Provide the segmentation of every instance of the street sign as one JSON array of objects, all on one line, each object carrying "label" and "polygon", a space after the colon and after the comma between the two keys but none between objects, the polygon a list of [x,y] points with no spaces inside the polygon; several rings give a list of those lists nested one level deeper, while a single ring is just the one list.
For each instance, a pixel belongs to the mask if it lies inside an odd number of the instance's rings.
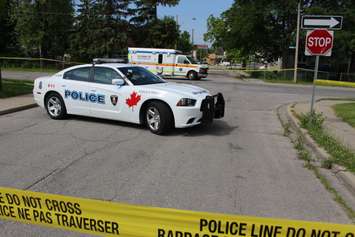
[{"label": "street sign", "polygon": [[317,30],[308,31],[307,33],[306,40],[305,55],[310,56],[331,56],[332,52],[334,36],[334,32],[323,29],[315,29]]},{"label": "street sign", "polygon": [[341,16],[328,16],[322,15],[324,16],[312,15],[306,15],[302,16],[302,26],[301,24],[302,29],[325,29],[338,30],[342,29],[343,17]]},{"label": "street sign", "polygon": [[[307,32],[305,48],[305,55],[310,56],[316,56],[315,65],[313,85],[312,93],[311,106],[311,114],[314,115],[315,91],[316,86],[315,83],[318,77],[319,56],[331,56],[332,52],[334,37],[334,32],[328,30],[338,30],[342,29],[343,20],[343,16],[307,15],[302,16],[301,27],[303,29],[310,29]],[[298,14],[300,14],[300,3],[298,9]],[[297,67],[295,67],[295,76],[297,72]],[[296,48],[296,54],[298,51]],[[299,40],[297,37],[297,42]],[[296,29],[299,30],[299,27]],[[299,25],[299,19],[298,22]]]}]

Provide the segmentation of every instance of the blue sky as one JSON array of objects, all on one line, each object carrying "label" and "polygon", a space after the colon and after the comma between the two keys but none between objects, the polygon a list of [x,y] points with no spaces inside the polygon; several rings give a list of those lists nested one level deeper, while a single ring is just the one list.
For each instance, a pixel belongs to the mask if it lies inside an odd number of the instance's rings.
[{"label": "blue sky", "polygon": [[[223,12],[229,8],[233,4],[234,0],[180,0],[180,2],[177,6],[173,7],[158,7],[158,16],[162,17],[166,15],[175,17],[178,14],[180,29],[185,30],[191,33],[193,28],[195,32],[194,37],[194,44],[204,44],[203,35],[207,30],[207,19],[209,15],[219,16]],[[193,20],[194,17],[197,20]]]}]

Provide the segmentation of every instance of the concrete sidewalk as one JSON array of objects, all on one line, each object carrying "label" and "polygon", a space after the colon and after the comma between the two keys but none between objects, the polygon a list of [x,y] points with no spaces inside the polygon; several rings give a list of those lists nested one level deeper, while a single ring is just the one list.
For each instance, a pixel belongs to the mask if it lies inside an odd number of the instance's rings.
[{"label": "concrete sidewalk", "polygon": [[[324,125],[327,131],[337,139],[337,140],[351,149],[355,151],[355,128],[354,128],[344,121],[336,116],[335,112],[332,107],[332,106],[336,104],[349,103],[354,103],[355,101],[337,100],[324,100],[318,101],[315,105],[315,111],[319,113],[323,113],[325,118]],[[306,113],[310,111],[310,103],[299,103],[295,105],[294,109],[297,114]]]},{"label": "concrete sidewalk", "polygon": [[27,95],[23,95],[14,97],[0,99],[0,115],[2,115],[19,111],[35,107],[37,105],[36,104],[33,99],[33,95],[31,94],[25,94]]}]

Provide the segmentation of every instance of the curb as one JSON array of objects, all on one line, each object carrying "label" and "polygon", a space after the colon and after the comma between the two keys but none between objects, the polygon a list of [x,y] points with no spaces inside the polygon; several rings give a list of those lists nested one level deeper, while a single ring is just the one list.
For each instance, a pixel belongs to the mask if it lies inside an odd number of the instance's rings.
[{"label": "curb", "polygon": [[24,110],[30,109],[38,106],[37,104],[33,103],[30,104],[16,107],[15,107],[8,109],[0,111],[0,116],[3,115],[12,113]]},{"label": "curb", "polygon": [[[293,108],[297,103],[291,103],[293,104],[288,104],[286,108],[286,115],[287,119],[290,124],[303,139],[307,146],[311,148],[315,155],[322,160],[328,160],[330,156],[323,148],[319,147],[317,143],[312,139],[307,130],[301,128],[296,117],[295,117],[293,113],[294,113]],[[332,169],[331,170],[334,175],[343,182],[343,183],[348,190],[355,196],[355,175],[352,173],[348,171],[344,167],[337,165],[333,165]],[[278,107],[281,109],[282,107],[283,106]],[[281,121],[284,122],[286,121]]]}]

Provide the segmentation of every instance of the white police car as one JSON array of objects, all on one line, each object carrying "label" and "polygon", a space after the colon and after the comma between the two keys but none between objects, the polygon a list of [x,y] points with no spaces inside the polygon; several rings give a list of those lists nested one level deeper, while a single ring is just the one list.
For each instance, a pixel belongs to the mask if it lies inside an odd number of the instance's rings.
[{"label": "white police car", "polygon": [[205,122],[210,122],[215,118],[222,118],[224,114],[224,99],[221,93],[213,96],[206,90],[196,86],[167,82],[142,67],[132,65],[116,63],[112,60],[94,60],[94,64],[75,66],[61,71],[50,77],[42,77],[35,80],[33,92],[36,103],[47,110],[47,112],[52,119],[62,119],[68,114],[74,114],[122,121],[145,125],[155,134],[163,134],[173,127],[180,128],[193,126]]}]

